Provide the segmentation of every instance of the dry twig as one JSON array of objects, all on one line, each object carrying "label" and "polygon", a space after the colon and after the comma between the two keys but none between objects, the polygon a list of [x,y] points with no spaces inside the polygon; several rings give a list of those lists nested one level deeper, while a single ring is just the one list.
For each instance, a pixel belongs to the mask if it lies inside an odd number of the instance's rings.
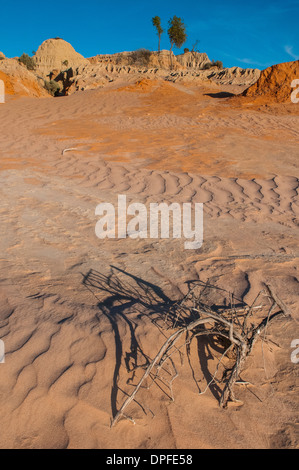
[{"label": "dry twig", "polygon": [[[264,340],[268,323],[281,315],[291,316],[289,311],[270,286],[266,285],[266,293],[272,299],[272,304],[261,320],[263,305],[255,305],[257,301],[265,292],[264,290],[259,292],[251,306],[237,307],[231,293],[230,296],[230,308],[220,308],[216,311],[210,307],[203,304],[200,297],[196,298],[193,287],[183,299],[172,307],[171,315],[166,314],[166,319],[173,318],[173,328],[175,328],[181,319],[181,326],[163,344],[154,358],[148,366],[132,393],[127,398],[113,419],[111,426],[115,425],[121,416],[125,416],[124,411],[133,400],[144,382],[151,374],[155,368],[156,372],[152,378],[153,382],[157,380],[166,361],[171,361],[175,372],[169,383],[170,394],[173,399],[172,382],[179,375],[171,356],[180,349],[176,345],[183,335],[186,334],[185,346],[189,345],[193,337],[207,336],[225,339],[229,343],[219,360],[214,374],[202,394],[206,391],[215,380],[220,366],[224,367],[223,360],[229,351],[233,350],[235,355],[233,367],[227,369],[221,380],[216,381],[223,384],[223,389],[219,401],[220,407],[226,408],[229,401],[240,401],[235,398],[234,385],[244,383],[239,378],[245,362],[255,343],[264,330]],[[258,312],[259,320],[254,320],[254,312]],[[250,318],[252,322],[249,327],[248,323]],[[195,314],[197,318],[193,320]]]}]

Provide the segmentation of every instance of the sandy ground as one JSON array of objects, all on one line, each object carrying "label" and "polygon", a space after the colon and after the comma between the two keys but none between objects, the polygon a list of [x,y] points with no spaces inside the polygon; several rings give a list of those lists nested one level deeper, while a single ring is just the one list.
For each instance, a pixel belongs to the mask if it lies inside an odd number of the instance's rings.
[{"label": "sandy ground", "polygon": [[[160,82],[144,82],[136,86],[126,84],[55,99],[10,98],[0,108],[1,209],[0,338],[5,342],[5,363],[0,365],[0,448],[298,448],[298,365],[291,362],[291,340],[299,338],[298,321],[298,218],[298,105],[261,107],[218,96],[219,91],[235,91],[233,87],[206,89]],[[189,280],[200,280],[228,290],[249,305],[267,281],[292,311],[292,319],[281,318],[269,326],[265,343],[258,342],[241,375],[251,386],[240,385],[236,392],[243,405],[221,409],[218,405],[220,389],[216,384],[200,395],[213,375],[221,352],[208,341],[192,341],[189,356],[175,358],[179,375],[173,383],[173,402],[162,384],[143,389],[126,413],[135,421],[123,419],[110,429],[111,420],[140,377],[148,360],[153,358],[168,334],[158,326],[169,303],[183,297]],[[116,202],[118,194],[126,194],[129,202],[204,202],[204,243],[199,250],[184,250],[183,240],[130,239],[100,240],[95,236],[95,207],[101,202]]]}]

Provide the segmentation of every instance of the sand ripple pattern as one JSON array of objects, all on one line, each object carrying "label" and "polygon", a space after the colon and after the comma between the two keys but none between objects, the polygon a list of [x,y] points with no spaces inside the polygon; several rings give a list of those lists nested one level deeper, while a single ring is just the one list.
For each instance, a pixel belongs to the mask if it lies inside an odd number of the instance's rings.
[{"label": "sand ripple pattern", "polygon": [[147,203],[152,202],[203,202],[205,212],[210,218],[229,217],[244,222],[248,220],[255,222],[262,220],[267,221],[274,220],[278,222],[298,225],[299,215],[299,206],[298,195],[299,181],[297,177],[291,176],[274,176],[270,179],[256,179],[226,178],[215,176],[204,176],[196,175],[186,172],[176,173],[168,171],[149,170],[138,168],[134,170],[116,163],[104,161],[94,164],[90,161],[84,165],[81,158],[72,154],[67,163],[62,161],[56,164],[56,169],[66,177],[78,177],[78,187],[88,188],[93,192],[97,189],[102,199],[102,192],[109,194],[125,194],[134,201]]}]

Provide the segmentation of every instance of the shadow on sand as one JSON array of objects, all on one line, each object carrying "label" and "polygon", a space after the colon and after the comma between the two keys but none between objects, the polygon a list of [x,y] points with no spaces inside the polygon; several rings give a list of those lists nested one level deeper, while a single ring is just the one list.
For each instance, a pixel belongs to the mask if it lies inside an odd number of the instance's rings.
[{"label": "shadow on sand", "polygon": [[237,96],[237,95],[234,94],[229,92],[219,92],[217,93],[206,93],[205,96],[209,96],[213,98],[219,98],[217,99],[226,98]]},{"label": "shadow on sand", "polygon": [[[128,384],[134,380],[136,368],[146,368],[152,360],[142,349],[135,332],[138,325],[138,318],[147,317],[166,337],[172,334],[166,331],[185,326],[196,318],[197,314],[185,316],[180,310],[181,299],[175,300],[170,299],[159,286],[146,281],[112,265],[110,275],[105,275],[95,270],[90,270],[83,278],[83,285],[91,291],[95,297],[107,295],[105,299],[97,304],[100,313],[106,316],[113,329],[115,345],[115,363],[111,393],[111,406],[113,418],[117,413],[117,398],[119,390],[126,394],[118,385],[122,360],[130,376],[127,381]],[[202,336],[197,338],[197,350],[199,365],[207,384],[212,381],[213,374],[209,369],[209,360],[214,358],[215,353],[222,355],[225,350],[226,346],[220,343],[218,338],[211,336]],[[207,303],[211,290],[224,292],[217,297],[222,299],[222,303],[214,303],[209,301],[209,307],[216,310],[220,307],[224,309],[229,308],[227,302],[223,300],[223,295],[226,291],[210,284],[197,281],[187,281],[188,293],[197,285],[200,290],[200,298]],[[129,327],[130,345],[129,351],[124,351],[123,342],[119,327],[122,320]],[[190,344],[185,347],[193,378],[200,393],[201,391],[198,382],[195,377],[195,372],[190,360]],[[222,391],[214,381],[209,388],[218,401]],[[158,346],[153,345],[153,355],[157,353]],[[129,317],[134,310],[134,319]]]}]

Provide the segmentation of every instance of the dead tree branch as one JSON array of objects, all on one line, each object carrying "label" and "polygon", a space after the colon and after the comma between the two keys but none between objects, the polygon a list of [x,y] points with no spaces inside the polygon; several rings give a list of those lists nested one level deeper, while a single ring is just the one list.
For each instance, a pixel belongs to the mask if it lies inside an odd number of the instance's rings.
[{"label": "dead tree branch", "polygon": [[[224,368],[223,360],[229,351],[234,351],[234,366],[227,369],[221,380],[217,379],[217,383],[224,384],[218,404],[223,408],[227,407],[228,401],[238,401],[235,396],[234,385],[240,383],[240,374],[244,366],[246,359],[251,352],[255,343],[263,331],[266,333],[267,326],[275,319],[282,315],[290,317],[290,313],[285,305],[270,286],[266,285],[264,290],[259,292],[251,306],[236,307],[232,294],[230,294],[230,308],[220,308],[216,311],[211,307],[203,303],[201,297],[196,297],[192,288],[184,298],[174,306],[172,304],[172,309],[177,308],[177,315],[172,311],[173,324],[172,328],[177,328],[178,316],[182,315],[183,321],[180,327],[166,340],[150,363],[133,391],[124,402],[112,421],[111,426],[115,425],[121,416],[125,416],[124,412],[131,402],[135,400],[136,395],[147,378],[151,377],[154,383],[159,378],[159,374],[167,360],[171,360],[175,373],[169,383],[170,393],[173,398],[172,382],[179,375],[171,357],[180,349],[176,345],[183,335],[187,335],[183,346],[187,347],[194,337],[206,336],[215,337],[219,339],[226,340],[227,344],[223,353],[218,362],[215,372],[203,393],[207,390],[215,379],[221,364]],[[256,305],[258,299],[260,299],[266,295],[273,301],[271,306]],[[152,378],[151,374],[154,369],[156,371]],[[169,320],[167,313],[165,318]],[[198,317],[194,321],[194,315]],[[250,319],[252,324],[248,325]],[[254,318],[256,314],[259,318]]]}]

